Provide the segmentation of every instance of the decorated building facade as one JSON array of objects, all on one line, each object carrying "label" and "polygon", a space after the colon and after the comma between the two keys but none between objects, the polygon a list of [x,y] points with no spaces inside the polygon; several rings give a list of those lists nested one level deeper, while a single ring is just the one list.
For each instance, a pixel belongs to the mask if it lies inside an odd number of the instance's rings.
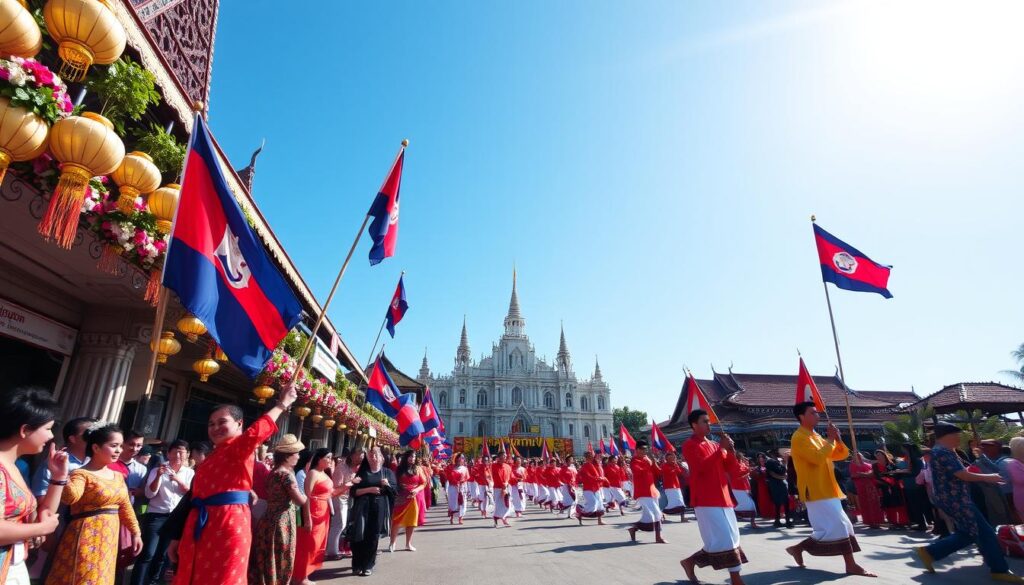
[{"label": "decorated building facade", "polygon": [[611,391],[597,363],[588,379],[578,379],[563,329],[553,365],[540,358],[526,333],[526,320],[520,308],[515,274],[508,312],[504,320],[504,334],[492,346],[490,354],[476,361],[472,359],[466,322],[464,321],[452,372],[440,375],[432,374],[425,355],[417,379],[430,387],[438,410],[445,422],[448,436],[471,453],[478,452],[482,438],[490,438],[492,452],[499,438],[511,437],[521,452],[540,454],[540,440],[547,440],[550,449],[581,454],[590,440],[595,448],[602,437],[606,439],[612,431]]}]

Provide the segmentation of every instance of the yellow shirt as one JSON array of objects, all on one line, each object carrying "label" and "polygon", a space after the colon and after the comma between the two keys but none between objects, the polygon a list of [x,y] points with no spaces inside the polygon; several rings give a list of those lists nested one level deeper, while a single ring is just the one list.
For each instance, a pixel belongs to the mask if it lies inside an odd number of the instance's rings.
[{"label": "yellow shirt", "polygon": [[817,433],[800,427],[793,435],[791,441],[791,454],[796,471],[799,496],[804,502],[845,497],[835,480],[833,461],[843,461],[849,454],[849,450],[841,440],[834,444]]}]

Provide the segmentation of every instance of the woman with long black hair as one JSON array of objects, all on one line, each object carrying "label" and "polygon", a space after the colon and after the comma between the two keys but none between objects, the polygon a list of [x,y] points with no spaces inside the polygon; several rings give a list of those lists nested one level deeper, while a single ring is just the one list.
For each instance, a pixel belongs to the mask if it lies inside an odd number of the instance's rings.
[{"label": "woman with long black hair", "polygon": [[349,522],[346,528],[346,537],[352,548],[352,570],[355,575],[370,576],[375,565],[380,537],[389,535],[391,515],[397,481],[393,472],[384,466],[384,458],[380,448],[375,446],[368,452],[353,481]]}]

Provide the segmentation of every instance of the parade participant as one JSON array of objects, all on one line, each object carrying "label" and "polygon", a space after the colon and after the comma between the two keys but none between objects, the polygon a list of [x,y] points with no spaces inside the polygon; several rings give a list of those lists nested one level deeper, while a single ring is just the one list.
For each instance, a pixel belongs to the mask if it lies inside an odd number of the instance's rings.
[{"label": "parade participant", "polygon": [[500,520],[504,526],[509,526],[507,519],[511,505],[511,497],[508,491],[512,488],[511,484],[512,478],[512,467],[506,461],[506,455],[503,451],[498,454],[495,462],[492,466],[491,470],[493,486],[494,504],[493,518],[494,522],[494,527],[498,529],[498,521]]},{"label": "parade participant", "polygon": [[622,488],[625,475],[620,465],[623,461],[622,457],[616,458],[609,458],[609,462],[604,468],[606,477],[609,483],[608,490],[610,494],[609,500],[605,502],[607,509],[613,509],[619,507],[620,515],[624,515],[627,500]]},{"label": "parade participant", "polygon": [[601,488],[600,493],[602,502],[606,511],[613,509],[617,506],[611,490],[611,484],[607,469],[609,465],[615,460],[609,456],[602,456],[594,460],[601,470],[602,474],[609,482]]},{"label": "parade participant", "polygon": [[58,410],[57,402],[44,390],[27,387],[20,387],[0,394],[0,497],[4,503],[0,525],[0,583],[21,585],[30,583],[27,561],[29,544],[38,544],[40,539],[54,533],[58,525],[57,509],[63,487],[68,483],[69,454],[50,443],[47,465],[47,489],[45,498],[37,510],[37,501],[24,477],[18,471],[16,462],[20,456],[32,456],[40,454],[53,437],[52,429]]},{"label": "parade participant", "polygon": [[351,555],[347,541],[341,537],[347,524],[351,489],[356,473],[364,458],[365,452],[362,447],[355,447],[346,454],[343,459],[337,459],[332,474],[332,481],[338,492],[332,501],[334,510],[328,534],[327,551],[327,560],[334,560]]},{"label": "parade participant", "polygon": [[603,518],[605,511],[601,495],[601,489],[609,484],[602,469],[598,465],[593,451],[587,451],[585,455],[585,461],[578,471],[578,477],[583,486],[583,496],[582,501],[576,508],[576,515],[581,526],[584,518],[597,518],[599,525],[604,525]]},{"label": "parade participant", "polygon": [[207,430],[214,449],[197,468],[192,484],[191,498],[181,502],[189,506],[187,519],[183,527],[177,522],[163,529],[180,534],[180,543],[172,542],[168,550],[169,557],[179,559],[173,585],[189,585],[195,583],[216,583],[220,585],[242,585],[246,582],[252,534],[249,501],[255,448],[277,432],[276,420],[295,402],[297,395],[294,384],[287,384],[282,388],[278,403],[243,432],[243,413],[239,407],[232,405],[217,406],[210,415]]},{"label": "parade participant", "polygon": [[476,480],[479,466],[479,461],[473,458],[467,458],[466,466],[469,474],[469,478],[466,484],[466,494],[468,495],[469,501],[475,508],[479,503],[479,488]]},{"label": "parade participant", "polygon": [[990,575],[993,580],[1014,583],[1024,583],[1024,579],[1009,572],[1009,568],[995,531],[972,500],[968,483],[977,482],[997,485],[1003,480],[998,473],[981,474],[968,471],[956,451],[959,447],[961,429],[955,425],[944,421],[940,421],[933,426],[936,442],[932,448],[930,466],[932,477],[935,503],[953,522],[956,531],[924,547],[915,548],[915,552],[929,573],[934,573],[934,563],[974,543],[991,571]]},{"label": "parade participant", "polygon": [[527,501],[532,502],[535,500],[536,492],[534,482],[535,482],[534,467],[534,463],[532,459],[526,460],[524,467],[525,469],[524,481],[523,485],[525,497]]},{"label": "parade participant", "polygon": [[462,453],[456,453],[452,463],[446,468],[448,513],[451,525],[457,516],[459,525],[462,525],[466,510],[466,493],[469,476],[469,471],[466,466],[466,456]]},{"label": "parade participant", "polygon": [[248,585],[285,585],[291,581],[296,555],[296,519],[295,506],[304,506],[308,498],[298,487],[294,472],[294,468],[304,447],[294,434],[289,434],[283,436],[273,450],[274,467],[266,482],[266,494],[267,508],[263,516],[258,520],[254,533],[253,546],[248,573]]},{"label": "parade participant", "polygon": [[803,552],[815,556],[843,556],[847,574],[873,577],[877,576],[855,563],[854,553],[860,551],[851,521],[843,509],[842,500],[845,496],[839,487],[834,474],[834,462],[845,460],[850,451],[842,441],[838,427],[830,423],[827,428],[827,438],[823,438],[814,429],[821,418],[813,401],[797,403],[793,411],[800,425],[791,438],[791,458],[797,472],[797,488],[801,501],[805,504],[809,521],[812,527],[812,535],[798,544],[787,548],[786,552],[793,556],[798,566],[803,567]]},{"label": "parade participant", "polygon": [[567,511],[567,517],[572,518],[575,510],[576,500],[577,472],[573,456],[569,455],[565,460],[559,471],[559,487],[560,499],[558,503],[558,508],[559,516],[563,511]]},{"label": "parade participant", "polygon": [[729,473],[731,491],[737,504],[735,510],[737,518],[750,518],[750,529],[757,529],[756,519],[757,515],[756,505],[751,495],[750,470],[749,461],[744,455],[739,454],[737,467]]},{"label": "parade participant", "polygon": [[383,466],[384,458],[380,448],[374,445],[368,452],[357,473],[350,495],[353,500],[352,505],[349,529],[346,534],[352,549],[352,571],[355,575],[370,576],[375,565],[380,537],[389,535],[391,504],[394,497],[397,480],[391,470]]},{"label": "parade participant", "polygon": [[662,538],[661,529],[662,514],[658,504],[660,496],[655,486],[655,478],[661,469],[654,463],[648,455],[648,443],[644,440],[637,440],[635,457],[633,457],[630,465],[633,479],[634,496],[641,510],[641,518],[628,529],[631,541],[636,543],[636,534],[638,530],[647,532],[654,531],[657,543],[668,543]]},{"label": "parade participant", "polygon": [[681,478],[684,472],[682,467],[677,462],[677,458],[675,452],[668,452],[665,457],[665,461],[660,468],[660,475],[662,482],[662,486],[665,491],[667,499],[666,507],[662,514],[669,515],[674,515],[679,514],[681,522],[689,522],[685,517],[686,505],[683,496],[681,484]]},{"label": "parade participant", "polygon": [[512,482],[510,490],[510,494],[512,503],[512,509],[518,519],[525,510],[525,504],[526,500],[525,493],[525,480],[526,470],[521,457],[517,456],[513,459],[512,470]]},{"label": "parade participant", "polygon": [[632,470],[632,457],[626,456],[619,464],[619,466],[622,471],[622,487],[627,497],[635,500],[636,496],[634,490],[634,481]]},{"label": "parade participant", "polygon": [[728,569],[732,585],[744,585],[740,574],[741,564],[748,562],[740,545],[740,535],[728,481],[728,474],[736,469],[737,464],[733,440],[727,435],[722,435],[720,442],[714,442],[708,438],[711,431],[708,412],[696,408],[688,416],[688,422],[694,434],[683,444],[682,452],[691,469],[691,497],[703,546],[701,550],[680,562],[690,582],[699,583],[694,568],[711,566],[715,569]]},{"label": "parade participant", "polygon": [[494,495],[492,471],[492,462],[490,456],[483,456],[477,480],[479,485],[479,507],[482,517],[487,518],[492,512],[494,508]]},{"label": "parade participant", "polygon": [[547,494],[545,505],[552,513],[555,513],[556,506],[560,501],[560,475],[559,462],[556,456],[549,459],[544,469],[543,476],[544,484]]},{"label": "parade participant", "polygon": [[134,513],[123,476],[109,467],[121,455],[122,434],[120,428],[111,424],[94,423],[84,434],[88,463],[71,473],[61,493],[61,502],[71,506],[71,521],[62,537],[50,572],[46,580],[46,585],[113,585],[115,581],[117,546],[121,524],[127,527],[131,534],[133,555],[137,555],[142,549],[141,531]]},{"label": "parade participant", "polygon": [[323,565],[325,553],[330,517],[331,499],[336,493],[340,493],[340,488],[335,488],[331,479],[333,456],[328,448],[320,448],[313,451],[305,483],[305,495],[307,500],[302,508],[303,524],[298,530],[297,535],[295,565],[292,578],[294,582],[303,585],[312,585],[309,576]]},{"label": "parade participant", "polygon": [[420,513],[421,499],[416,496],[428,487],[425,479],[418,469],[416,462],[417,457],[416,452],[410,450],[400,456],[400,461],[397,474],[398,488],[398,495],[394,508],[391,525],[389,552],[394,552],[395,546],[400,528],[405,528],[406,549],[410,551],[417,551],[412,544],[412,537],[416,527],[420,525]]}]

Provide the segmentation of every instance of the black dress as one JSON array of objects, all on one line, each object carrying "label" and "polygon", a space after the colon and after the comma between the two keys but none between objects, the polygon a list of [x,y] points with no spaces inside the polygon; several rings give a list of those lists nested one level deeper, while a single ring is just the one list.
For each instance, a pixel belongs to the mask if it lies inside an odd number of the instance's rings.
[{"label": "black dress", "polygon": [[[394,487],[397,483],[393,472],[389,469],[382,467],[378,472],[372,472],[367,468],[360,469],[356,477],[361,480],[352,487],[353,494],[364,488],[373,487],[381,488],[380,494],[367,494],[354,496],[349,512],[348,524],[346,528],[346,537],[352,548],[352,570],[355,574],[373,569],[375,565],[379,540],[383,536],[389,536],[391,513],[395,495]],[[383,485],[383,479],[387,479],[389,485]]]}]

